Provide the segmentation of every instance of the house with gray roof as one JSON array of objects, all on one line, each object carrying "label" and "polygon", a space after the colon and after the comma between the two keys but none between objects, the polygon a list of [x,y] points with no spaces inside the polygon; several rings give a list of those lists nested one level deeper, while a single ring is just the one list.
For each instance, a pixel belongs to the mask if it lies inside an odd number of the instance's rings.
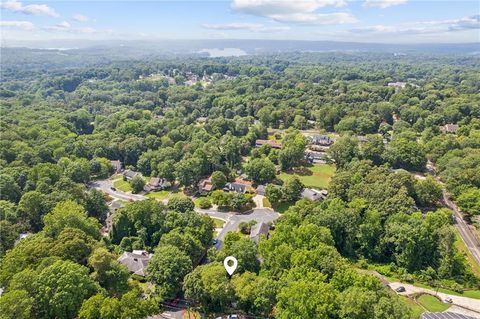
[{"label": "house with gray roof", "polygon": [[238,194],[243,194],[246,192],[247,186],[243,184],[233,182],[231,183],[227,183],[224,188],[224,191],[233,192],[240,193]]},{"label": "house with gray roof", "polygon": [[119,263],[127,267],[128,270],[133,274],[143,277],[145,277],[148,264],[153,255],[145,251],[141,250],[134,250],[131,252],[125,252],[117,259]]},{"label": "house with gray roof", "polygon": [[250,239],[251,239],[257,243],[258,243],[260,239],[262,236],[268,239],[269,231],[270,228],[269,225],[263,222],[261,222],[256,224],[251,227],[250,235]]},{"label": "house with gray roof", "polygon": [[143,177],[142,176],[142,174],[138,172],[131,170],[125,170],[123,173],[123,175],[126,180],[130,180],[137,176]]},{"label": "house with gray roof", "polygon": [[313,201],[318,201],[323,200],[325,199],[327,195],[327,191],[325,190],[319,191],[314,189],[304,188],[301,193],[301,197]]},{"label": "house with gray roof", "polygon": [[335,142],[328,136],[326,135],[313,135],[309,137],[309,142],[314,145],[329,146]]}]

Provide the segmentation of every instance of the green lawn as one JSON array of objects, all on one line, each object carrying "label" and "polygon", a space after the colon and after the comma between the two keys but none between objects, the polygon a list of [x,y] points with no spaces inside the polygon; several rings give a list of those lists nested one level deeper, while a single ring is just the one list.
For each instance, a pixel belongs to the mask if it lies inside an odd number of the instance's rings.
[{"label": "green lawn", "polygon": [[272,208],[277,212],[281,214],[287,211],[289,207],[295,204],[296,203],[286,203],[282,202],[275,205],[272,205]]},{"label": "green lawn", "polygon": [[269,198],[264,197],[263,200],[263,206],[269,208],[273,207],[272,206],[269,200],[267,199]]},{"label": "green lawn", "polygon": [[150,192],[145,196],[149,197],[147,198],[156,199],[160,201],[168,198],[171,193],[171,192],[164,190],[160,191]]},{"label": "green lawn", "polygon": [[298,176],[302,183],[307,187],[319,189],[323,189],[327,188],[331,179],[335,172],[335,166],[330,164],[315,164],[310,166],[309,166],[298,169],[294,171],[286,172],[282,172],[278,177],[279,179],[284,180],[289,176],[294,175]]},{"label": "green lawn", "polygon": [[[465,257],[466,263],[467,265],[477,277],[480,277],[480,268],[477,264],[470,252],[465,245],[458,232],[457,230],[456,232],[456,237],[455,246],[459,252],[463,254]],[[479,293],[476,298],[480,298],[480,291]]]},{"label": "green lawn", "polygon": [[424,294],[417,298],[418,302],[429,311],[432,312],[442,312],[447,310],[450,306],[451,305],[441,302],[440,300],[433,296],[425,294]]},{"label": "green lawn", "polygon": [[132,190],[132,189],[128,181],[124,181],[122,177],[119,178],[114,180],[113,182],[113,186],[119,190],[125,192],[131,192]]},{"label": "green lawn", "polygon": [[215,226],[215,228],[223,228],[223,227],[225,223],[223,220],[216,218],[212,218],[211,216],[211,219],[213,219]]},{"label": "green lawn", "polygon": [[399,296],[402,301],[407,305],[407,307],[411,309],[412,313],[411,319],[418,319],[420,318],[422,313],[426,311],[425,310],[413,300],[407,297],[403,296]]}]

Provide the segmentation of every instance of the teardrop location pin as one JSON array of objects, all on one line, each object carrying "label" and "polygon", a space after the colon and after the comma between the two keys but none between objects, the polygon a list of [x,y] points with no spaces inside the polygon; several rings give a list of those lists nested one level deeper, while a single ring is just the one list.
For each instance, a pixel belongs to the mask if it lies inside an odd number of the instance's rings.
[{"label": "teardrop location pin", "polygon": [[[230,276],[234,273],[237,267],[238,263],[236,258],[232,256],[229,256],[224,259],[224,266],[227,272]],[[229,262],[231,262],[234,264],[230,265],[229,266]]]}]

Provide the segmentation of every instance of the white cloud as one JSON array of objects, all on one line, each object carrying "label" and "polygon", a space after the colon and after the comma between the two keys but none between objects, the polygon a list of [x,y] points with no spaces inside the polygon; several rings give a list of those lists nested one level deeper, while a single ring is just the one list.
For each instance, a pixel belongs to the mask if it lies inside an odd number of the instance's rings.
[{"label": "white cloud", "polygon": [[69,29],[71,27],[70,23],[66,22],[68,21],[64,21],[56,25],[59,28],[65,29]]},{"label": "white cloud", "polygon": [[90,19],[87,16],[79,14],[75,14],[73,17],[73,21],[74,20],[78,22],[86,22]]},{"label": "white cloud", "polygon": [[366,33],[389,34],[426,34],[441,33],[474,29],[480,29],[480,15],[474,15],[472,16],[458,19],[444,20],[429,21],[406,23],[395,25],[376,25],[353,29],[350,31],[356,33]]},{"label": "white cloud", "polygon": [[357,21],[353,15],[345,12],[329,13],[316,13],[317,10],[327,6],[342,7],[346,5],[346,0],[299,0],[295,1],[291,0],[234,0],[231,7],[238,12],[263,17],[267,17],[279,22],[317,25],[326,24],[336,24],[353,23]]},{"label": "white cloud", "polygon": [[45,15],[53,17],[58,17],[59,15],[55,11],[55,10],[44,4],[36,4],[24,5],[20,2],[16,0],[8,0],[1,3],[0,6],[3,9],[8,10],[13,12],[17,12],[32,15]]},{"label": "white cloud", "polygon": [[35,27],[33,23],[29,21],[0,21],[0,26],[3,27],[8,27],[15,28],[23,30],[31,30],[35,29]]},{"label": "white cloud", "polygon": [[324,14],[320,13],[300,13],[277,15],[273,15],[269,17],[279,22],[286,22],[302,24],[315,25],[322,25],[343,24],[354,23],[358,21],[354,16],[349,13],[340,12],[338,13],[328,13]]},{"label": "white cloud", "polygon": [[264,26],[262,24],[250,23],[229,23],[225,24],[202,24],[202,27],[207,29],[220,30],[251,30],[259,28]]},{"label": "white cloud", "polygon": [[288,31],[290,28],[286,26],[266,26],[262,24],[252,23],[228,23],[224,24],[202,24],[203,28],[215,30],[245,30],[255,32],[264,32],[264,33]]},{"label": "white cloud", "polygon": [[365,5],[365,6],[370,7],[378,7],[383,9],[388,7],[395,6],[407,3],[407,0],[366,0]]}]

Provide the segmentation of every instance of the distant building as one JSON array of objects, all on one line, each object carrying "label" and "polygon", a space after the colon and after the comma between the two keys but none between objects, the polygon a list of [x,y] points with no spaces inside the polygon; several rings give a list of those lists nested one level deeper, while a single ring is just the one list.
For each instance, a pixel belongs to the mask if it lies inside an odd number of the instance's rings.
[{"label": "distant building", "polygon": [[390,87],[394,87],[396,91],[400,91],[398,90],[405,88],[407,83],[405,82],[392,82],[388,83],[389,88]]},{"label": "distant building", "polygon": [[358,141],[362,143],[364,143],[368,141],[368,138],[365,136],[360,135],[358,136],[357,137]]},{"label": "distant building", "polygon": [[325,135],[313,135],[308,138],[310,143],[314,145],[327,146],[329,146],[333,144],[334,142],[329,136]]},{"label": "distant building", "polygon": [[199,193],[201,194],[205,194],[213,190],[213,185],[211,179],[211,175],[209,178],[203,179],[198,183]]},{"label": "distant building", "polygon": [[269,233],[269,225],[263,222],[261,222],[256,224],[251,227],[250,235],[250,239],[251,239],[257,243],[259,242],[261,237],[265,237],[265,239],[268,239]]},{"label": "distant building", "polygon": [[208,118],[206,117],[198,117],[196,120],[197,123],[203,123],[207,122]]},{"label": "distant building", "polygon": [[327,195],[327,191],[325,190],[320,191],[312,189],[306,188],[304,188],[301,193],[301,197],[313,201],[318,201],[323,200],[325,199]]},{"label": "distant building", "polygon": [[14,243],[14,245],[18,244],[21,241],[27,238],[32,235],[32,233],[26,232],[24,233],[20,233],[18,237]]},{"label": "distant building", "polygon": [[166,180],[162,178],[154,177],[153,176],[145,186],[144,189],[146,191],[156,191],[165,189],[170,187],[171,185],[171,183]]},{"label": "distant building", "polygon": [[145,277],[146,273],[146,269],[150,260],[153,255],[152,255],[145,251],[141,250],[134,250],[131,252],[125,252],[118,258],[118,262],[127,267],[128,270],[132,273],[139,276]]},{"label": "distant building", "polygon": [[238,183],[236,182],[232,182],[234,183],[227,183],[224,188],[224,191],[233,192],[240,193],[238,194],[243,194],[245,193],[247,189],[247,185]]},{"label": "distant building", "polygon": [[273,148],[280,149],[282,148],[282,144],[277,142],[273,140],[265,140],[260,139],[256,140],[256,147],[259,147],[263,145],[268,145],[272,147]]},{"label": "distant building", "polygon": [[457,131],[459,127],[459,125],[455,124],[447,124],[445,125],[440,127],[440,130],[444,133],[450,133],[455,134]]},{"label": "distant building", "polygon": [[123,173],[124,178],[126,178],[126,180],[130,180],[137,176],[143,177],[141,173],[130,170],[125,170]]},{"label": "distant building", "polygon": [[117,160],[113,160],[111,161],[110,162],[112,167],[114,171],[114,173],[119,173],[123,170],[121,161]]}]

